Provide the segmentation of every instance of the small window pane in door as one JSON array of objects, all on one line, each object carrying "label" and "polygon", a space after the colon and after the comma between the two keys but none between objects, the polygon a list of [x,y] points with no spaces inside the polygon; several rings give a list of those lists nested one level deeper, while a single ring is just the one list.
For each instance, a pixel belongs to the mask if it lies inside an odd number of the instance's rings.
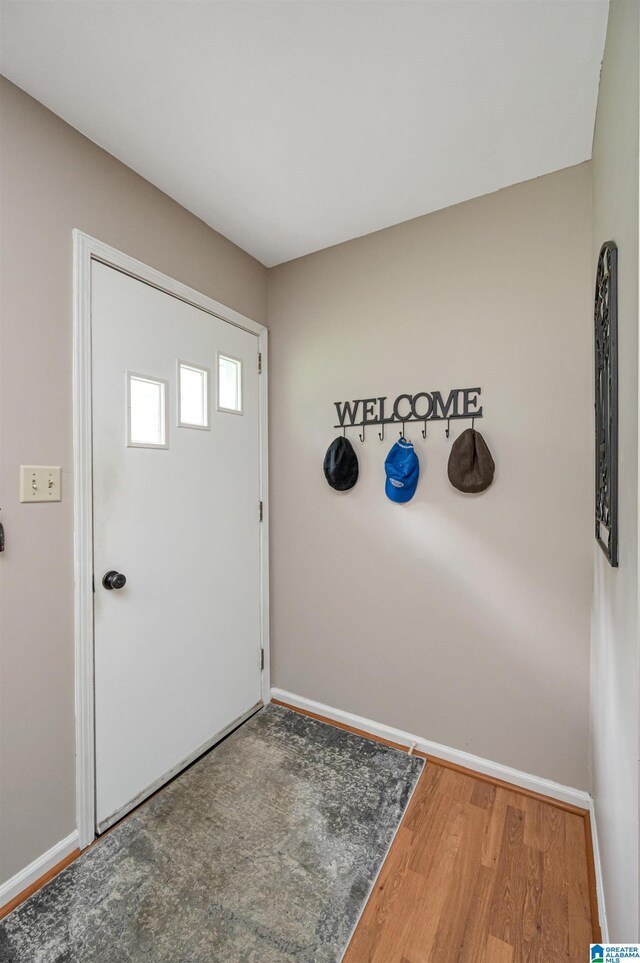
[{"label": "small window pane in door", "polygon": [[128,414],[128,428],[127,445],[133,447],[167,448],[167,419],[166,415],[167,395],[167,381],[127,372]]},{"label": "small window pane in door", "polygon": [[242,413],[242,363],[240,359],[218,354],[218,410],[234,413]]},{"label": "small window pane in door", "polygon": [[179,404],[178,425],[182,427],[209,429],[209,370],[201,367],[183,362],[178,362]]}]

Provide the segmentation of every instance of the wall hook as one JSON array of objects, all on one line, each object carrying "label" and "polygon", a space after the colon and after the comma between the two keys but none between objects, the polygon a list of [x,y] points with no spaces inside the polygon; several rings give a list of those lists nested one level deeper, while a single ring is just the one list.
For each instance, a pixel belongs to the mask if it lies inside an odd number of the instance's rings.
[{"label": "wall hook", "polygon": [[449,438],[450,434],[450,418],[447,418],[447,426],[445,430],[446,439],[447,438]]},{"label": "wall hook", "polygon": [[344,425],[343,428],[343,437],[346,438],[346,425]]},{"label": "wall hook", "polygon": [[424,423],[424,427],[421,433],[424,440],[427,436],[427,420],[425,417]]},{"label": "wall hook", "polygon": [[473,431],[474,430],[475,418],[475,416],[472,416],[472,423],[471,427]]},{"label": "wall hook", "polygon": [[365,426],[363,423],[362,427],[362,431],[358,436],[360,441],[364,443],[365,437]]},{"label": "wall hook", "polygon": [[379,439],[382,441],[384,441],[385,428],[385,424],[386,423],[382,422],[382,431],[378,433]]}]

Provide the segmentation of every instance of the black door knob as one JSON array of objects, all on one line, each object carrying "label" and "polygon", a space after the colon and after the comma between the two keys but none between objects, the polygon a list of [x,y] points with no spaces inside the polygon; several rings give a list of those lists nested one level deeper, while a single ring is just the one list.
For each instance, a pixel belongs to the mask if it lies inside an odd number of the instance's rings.
[{"label": "black door knob", "polygon": [[126,585],[126,579],[125,575],[114,570],[112,570],[105,574],[102,580],[103,587],[108,590],[121,589]]}]

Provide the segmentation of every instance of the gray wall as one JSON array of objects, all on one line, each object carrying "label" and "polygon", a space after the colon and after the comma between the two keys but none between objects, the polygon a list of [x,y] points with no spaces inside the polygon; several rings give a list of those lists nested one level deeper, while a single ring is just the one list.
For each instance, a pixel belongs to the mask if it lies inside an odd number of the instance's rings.
[{"label": "gray wall", "polygon": [[[266,320],[266,270],[257,262],[5,80],[0,77],[2,260],[2,359],[0,404],[2,437],[1,516],[7,531],[7,551],[0,561],[2,598],[0,604],[0,883],[75,830],[73,590],[72,537],[72,228],[79,228],[257,320]],[[18,466],[22,463],[62,464],[63,501],[52,505],[20,505],[18,499]]]},{"label": "gray wall", "polygon": [[611,2],[598,105],[593,156],[593,208],[594,224],[593,271],[602,242],[615,239],[619,250],[619,410],[620,427],[619,494],[620,555],[618,570],[611,569],[600,550],[594,546],[594,591],[592,661],[592,709],[591,720],[594,790],[610,939],[615,942],[634,941],[638,938],[638,467],[638,300],[639,54],[640,8],[636,0],[615,0]]},{"label": "gray wall", "polygon": [[[592,266],[590,165],[586,164],[531,181],[285,264],[269,271],[273,684],[293,692],[581,789],[589,789],[588,752],[589,643],[592,575]],[[341,495],[328,488],[322,473],[323,452],[336,433],[333,401],[482,385],[485,419],[478,424],[496,458],[495,484],[482,496],[463,496],[449,485],[445,472],[450,447],[441,424],[430,425],[426,442],[412,429],[423,471],[416,498],[405,507],[390,503],[384,495],[384,457],[398,433],[390,430],[383,444],[371,428],[363,445],[350,433],[360,461],[361,477],[353,491]]]}]

